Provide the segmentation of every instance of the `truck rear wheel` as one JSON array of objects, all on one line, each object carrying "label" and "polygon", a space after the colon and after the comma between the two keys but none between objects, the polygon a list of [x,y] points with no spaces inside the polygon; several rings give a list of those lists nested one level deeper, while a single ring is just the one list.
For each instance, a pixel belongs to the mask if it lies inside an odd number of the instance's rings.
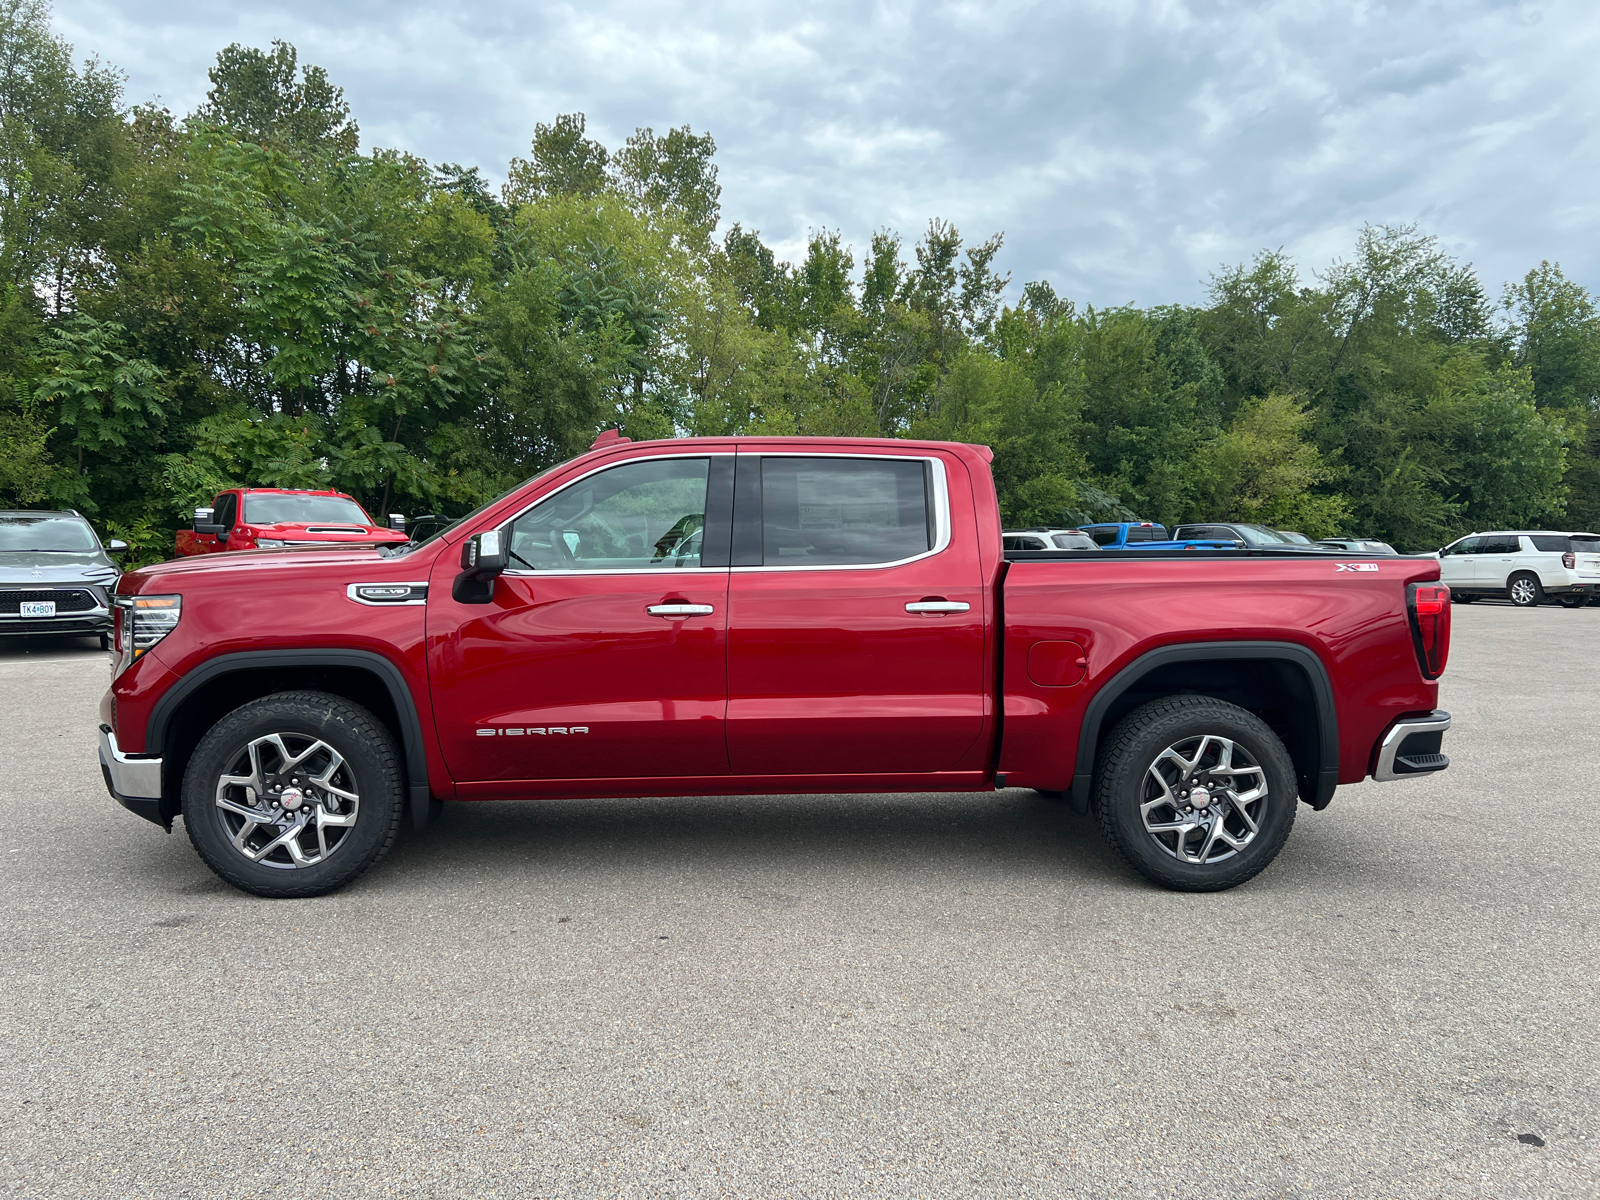
[{"label": "truck rear wheel", "polygon": [[1285,747],[1267,724],[1245,709],[1208,696],[1169,696],[1136,709],[1120,721],[1108,738],[1095,789],[1095,813],[1103,836],[1131,867],[1150,880],[1178,891],[1223,891],[1250,880],[1274,860],[1285,842],[1294,821],[1297,799],[1294,768]]},{"label": "truck rear wheel", "polygon": [[368,710],[338,696],[312,691],[278,693],[246,704],[224,717],[204,735],[189,762],[183,783],[182,816],[196,851],[221,878],[246,891],[272,898],[310,897],[333,891],[354,880],[383,856],[395,840],[404,806],[399,756],[389,731]]}]

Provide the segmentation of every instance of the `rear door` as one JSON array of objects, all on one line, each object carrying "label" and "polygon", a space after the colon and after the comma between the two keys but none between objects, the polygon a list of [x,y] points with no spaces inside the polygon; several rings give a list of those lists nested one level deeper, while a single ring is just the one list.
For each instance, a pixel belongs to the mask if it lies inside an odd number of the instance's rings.
[{"label": "rear door", "polygon": [[744,775],[822,775],[927,773],[962,769],[985,720],[984,654],[986,593],[977,546],[971,486],[960,460],[939,454],[740,454],[738,458],[732,570],[729,599],[728,744],[731,770]]},{"label": "rear door", "polygon": [[1505,590],[1509,577],[1520,569],[1530,569],[1533,563],[1518,561],[1522,554],[1521,540],[1515,535],[1486,535],[1481,538],[1474,557],[1475,569],[1482,586],[1495,590]]}]

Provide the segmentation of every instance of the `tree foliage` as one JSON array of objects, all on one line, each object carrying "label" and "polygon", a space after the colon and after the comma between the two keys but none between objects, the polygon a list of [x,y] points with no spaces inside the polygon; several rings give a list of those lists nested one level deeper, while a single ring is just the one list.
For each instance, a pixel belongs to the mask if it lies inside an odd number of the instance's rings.
[{"label": "tree foliage", "polygon": [[498,193],[476,168],[361,146],[343,91],[286,43],[220,52],[205,102],[188,117],[125,102],[116,72],[82,62],[50,30],[46,0],[0,0],[0,504],[72,504],[156,553],[187,510],[227,484],[342,487],[375,510],[462,512],[618,426],[634,437],[751,433],[930,437],[990,444],[1005,520],[1018,525],[1118,518],[1255,520],[1312,534],[1360,533],[1423,549],[1473,527],[1600,524],[1600,311],[1589,292],[1545,261],[1491,303],[1475,273],[1416,227],[1364,227],[1348,257],[1308,273],[1279,250],[1219,271],[1199,306],[1094,307],[1000,271],[1001,234],[974,239],[937,218],[912,239],[885,227],[859,248],[827,229],[813,231],[796,263],[784,262],[752,227],[723,222],[715,143],[709,133],[642,126],[610,150],[575,112],[540,123]]}]

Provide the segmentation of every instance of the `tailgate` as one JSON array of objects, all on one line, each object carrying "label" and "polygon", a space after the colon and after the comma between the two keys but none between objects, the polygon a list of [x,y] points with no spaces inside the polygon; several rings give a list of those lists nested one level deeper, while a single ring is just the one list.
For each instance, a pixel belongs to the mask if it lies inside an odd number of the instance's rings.
[{"label": "tailgate", "polygon": [[1575,552],[1575,570],[1581,576],[1600,579],[1600,552]]}]

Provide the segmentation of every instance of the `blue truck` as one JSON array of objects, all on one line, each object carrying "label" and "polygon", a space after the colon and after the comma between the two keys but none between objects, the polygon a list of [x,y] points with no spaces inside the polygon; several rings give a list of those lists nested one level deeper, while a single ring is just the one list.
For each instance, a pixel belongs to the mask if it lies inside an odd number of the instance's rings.
[{"label": "blue truck", "polygon": [[1146,521],[1087,524],[1077,527],[1089,535],[1101,550],[1238,549],[1243,543],[1233,540],[1199,539],[1170,540],[1165,525]]}]

